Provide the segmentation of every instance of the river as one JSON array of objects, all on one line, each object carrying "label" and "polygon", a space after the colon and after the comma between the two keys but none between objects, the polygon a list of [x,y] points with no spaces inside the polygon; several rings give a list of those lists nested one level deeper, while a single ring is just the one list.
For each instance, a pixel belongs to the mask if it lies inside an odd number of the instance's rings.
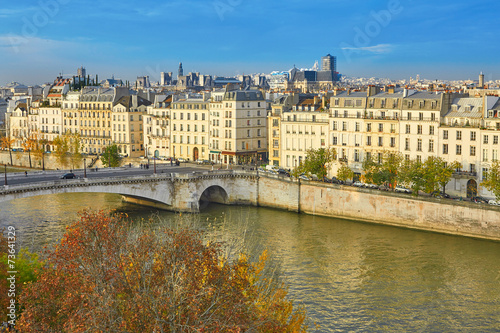
[{"label": "river", "polygon": [[[320,325],[319,332],[500,332],[500,243],[397,228],[331,218],[319,217],[264,208],[227,206],[211,204],[199,216],[197,223],[230,237],[268,248],[275,262],[281,267],[283,275],[290,287],[289,294],[297,302],[305,306],[310,317]],[[1,226],[14,225],[18,231],[18,241],[35,251],[58,240],[78,211],[86,207],[97,209],[112,209],[126,213],[134,219],[149,218],[153,212],[156,218],[170,220],[177,218],[175,214],[122,203],[119,195],[78,193],[33,197],[0,203]]]}]

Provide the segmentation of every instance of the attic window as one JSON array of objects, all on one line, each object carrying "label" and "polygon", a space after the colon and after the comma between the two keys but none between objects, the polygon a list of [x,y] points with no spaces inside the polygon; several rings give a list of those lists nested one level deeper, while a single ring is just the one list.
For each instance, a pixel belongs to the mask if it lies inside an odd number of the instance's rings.
[{"label": "attic window", "polygon": [[471,111],[471,107],[469,106],[465,106],[465,112],[470,112]]},{"label": "attic window", "polygon": [[452,106],[452,111],[457,111],[458,110],[458,106],[454,104]]}]

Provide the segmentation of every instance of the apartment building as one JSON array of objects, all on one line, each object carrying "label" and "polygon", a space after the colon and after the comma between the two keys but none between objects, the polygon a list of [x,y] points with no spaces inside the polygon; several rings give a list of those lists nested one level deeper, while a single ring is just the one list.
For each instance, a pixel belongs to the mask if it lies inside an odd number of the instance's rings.
[{"label": "apartment building", "polygon": [[210,160],[214,162],[220,162],[225,164],[248,163],[253,163],[265,159],[268,151],[267,146],[267,104],[261,91],[255,90],[233,90],[229,87],[223,91],[213,92],[210,104],[210,129],[212,136],[210,144]]},{"label": "apartment building", "polygon": [[286,95],[280,96],[275,99],[271,106],[271,110],[268,114],[268,124],[267,124],[269,143],[269,164],[276,166],[284,165],[281,160],[282,155],[281,154],[281,137],[280,133],[281,129],[281,120],[283,115],[287,112],[291,111],[294,103],[298,103],[299,98],[299,94],[290,94]]},{"label": "apartment building", "polygon": [[137,95],[122,96],[113,106],[111,115],[112,121],[108,120],[110,127],[112,126],[111,132],[112,142],[118,146],[118,151],[120,155],[134,158],[135,157],[144,156],[143,131],[143,117],[147,112],[147,107],[151,105],[151,102]]},{"label": "apartment building", "polygon": [[143,117],[144,128],[143,133],[143,140],[147,158],[157,157],[158,158],[167,158],[172,156],[170,148],[171,143],[170,138],[171,137],[170,130],[170,118],[171,106],[173,98],[172,95],[167,96],[165,95],[157,95],[152,105],[147,107],[147,113]]},{"label": "apartment building", "polygon": [[292,169],[300,165],[305,159],[307,154],[307,150],[311,149],[328,148],[328,135],[329,115],[328,111],[324,108],[323,100],[319,97],[314,95],[303,95],[298,97],[298,102],[292,106],[292,110],[288,112],[283,112],[280,119],[282,136],[280,144],[282,157],[280,161],[282,166],[288,169]]},{"label": "apartment building", "polygon": [[209,158],[209,94],[183,94],[181,95],[174,95],[171,107],[171,126],[170,130],[171,144],[171,154],[174,159],[181,158],[190,161],[204,160]]}]

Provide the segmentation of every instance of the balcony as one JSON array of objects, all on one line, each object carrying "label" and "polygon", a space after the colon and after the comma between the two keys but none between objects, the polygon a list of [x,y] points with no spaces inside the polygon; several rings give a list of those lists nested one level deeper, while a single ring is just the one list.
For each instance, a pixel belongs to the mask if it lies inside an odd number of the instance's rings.
[{"label": "balcony", "polygon": [[457,171],[453,172],[453,178],[464,179],[470,178],[473,177],[477,177],[477,172],[475,171],[465,171],[459,170],[461,171]]}]

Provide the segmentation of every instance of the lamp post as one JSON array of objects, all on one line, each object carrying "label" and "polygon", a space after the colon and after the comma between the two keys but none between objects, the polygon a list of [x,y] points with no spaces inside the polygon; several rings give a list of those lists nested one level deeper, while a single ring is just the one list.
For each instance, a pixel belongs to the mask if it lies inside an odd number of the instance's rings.
[{"label": "lamp post", "polygon": [[156,174],[156,156],[153,157],[154,165],[154,174]]},{"label": "lamp post", "polygon": [[7,165],[5,163],[4,165],[4,172],[5,178],[4,185],[8,185],[7,180],[7,174],[6,169]]},{"label": "lamp post", "polygon": [[86,159],[85,158],[83,159],[84,165],[84,178],[87,178],[86,171]]}]

